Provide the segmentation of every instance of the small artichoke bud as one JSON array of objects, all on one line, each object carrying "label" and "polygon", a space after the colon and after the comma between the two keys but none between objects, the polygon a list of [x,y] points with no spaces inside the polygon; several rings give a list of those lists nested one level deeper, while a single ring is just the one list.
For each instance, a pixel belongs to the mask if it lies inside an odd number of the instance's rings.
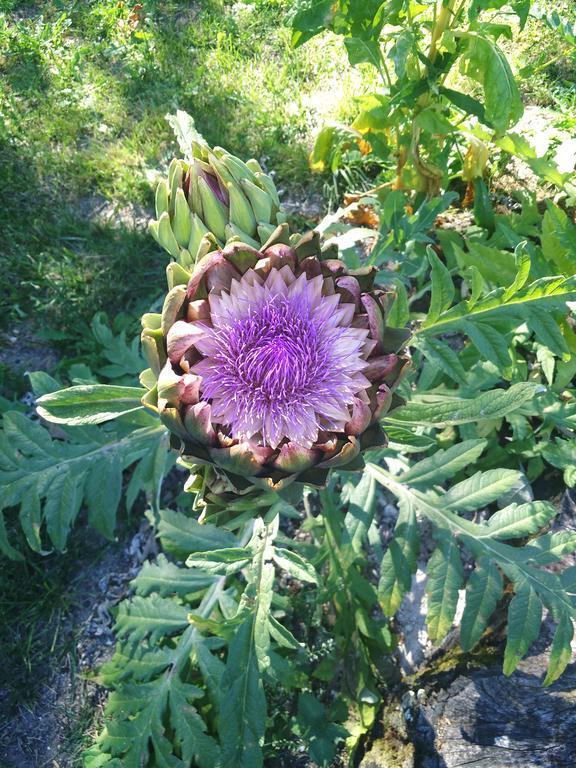
[{"label": "small artichoke bud", "polygon": [[[192,118],[184,116],[192,134],[187,161],[173,159],[168,169],[168,179],[158,185],[155,199],[157,220],[150,223],[150,230],[155,239],[185,268],[192,266],[199,257],[199,251],[205,252],[204,238],[209,232],[216,247],[221,247],[230,239],[239,240],[254,248],[261,248],[285,219],[273,179],[265,174],[257,160],[252,159],[245,163],[218,146],[212,149],[195,130]],[[177,119],[181,122],[183,118],[181,113]]]}]

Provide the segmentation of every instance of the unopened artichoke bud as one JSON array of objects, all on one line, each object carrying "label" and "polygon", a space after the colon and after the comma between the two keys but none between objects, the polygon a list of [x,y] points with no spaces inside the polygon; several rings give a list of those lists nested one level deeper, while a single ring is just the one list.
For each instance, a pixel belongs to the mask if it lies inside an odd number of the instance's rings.
[{"label": "unopened artichoke bud", "polygon": [[150,228],[156,240],[183,266],[188,267],[190,258],[194,263],[199,257],[200,240],[209,232],[214,236],[216,247],[223,247],[230,241],[240,240],[256,248],[263,246],[278,225],[286,222],[286,216],[281,209],[279,197],[272,178],[265,174],[259,163],[254,159],[244,162],[220,147],[210,148],[203,138],[196,132],[191,118],[182,113],[170,121],[175,127],[187,125],[186,136],[177,128],[180,143],[187,156],[186,161],[175,159],[170,163],[167,181],[160,182],[156,194],[156,209],[157,221],[151,223]]},{"label": "unopened artichoke bud", "polygon": [[[363,468],[362,451],[386,442],[379,419],[402,401],[394,393],[411,362],[402,350],[410,332],[386,326],[392,293],[375,286],[376,268],[349,270],[343,262],[322,253],[318,233],[308,233],[291,244],[285,224],[260,249],[235,241],[199,257],[187,283],[181,270],[170,271],[171,287],[159,321],[146,315],[143,334],[152,369],[142,378],[149,390],[143,401],[146,406],[157,409],[184,464],[202,479],[201,501],[206,515],[229,520],[232,501],[258,493],[278,493],[296,482],[322,487],[333,467],[349,471]],[[256,504],[241,513],[258,514]]]}]

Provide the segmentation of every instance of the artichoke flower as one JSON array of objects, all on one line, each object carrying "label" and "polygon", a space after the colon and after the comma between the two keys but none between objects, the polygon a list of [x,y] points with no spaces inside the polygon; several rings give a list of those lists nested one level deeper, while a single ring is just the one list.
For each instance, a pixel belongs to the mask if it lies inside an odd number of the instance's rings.
[{"label": "artichoke flower", "polygon": [[170,165],[167,180],[160,183],[157,188],[155,202],[157,220],[151,221],[149,227],[151,233],[160,245],[182,266],[191,267],[199,258],[231,241],[241,241],[257,249],[266,242],[278,225],[284,223],[285,219],[273,179],[265,173],[255,159],[244,162],[221,148],[210,148],[199,133],[193,129],[193,136],[187,149],[188,160],[173,159]]},{"label": "artichoke flower", "polygon": [[378,419],[396,404],[394,391],[411,361],[399,352],[409,332],[386,327],[386,315],[393,295],[374,286],[376,268],[348,269],[344,263],[321,251],[318,233],[290,239],[285,224],[259,249],[237,241],[202,256],[190,272],[181,267],[168,270],[171,287],[161,313],[143,316],[143,345],[151,367],[141,378],[148,391],[143,404],[155,409],[171,433],[173,446],[180,451],[181,461],[194,472],[187,488],[200,492],[205,516],[231,514],[225,509],[242,494],[248,494],[254,510],[263,491],[273,496],[294,482],[323,486],[332,468],[352,470],[363,468],[362,451],[386,442]]}]

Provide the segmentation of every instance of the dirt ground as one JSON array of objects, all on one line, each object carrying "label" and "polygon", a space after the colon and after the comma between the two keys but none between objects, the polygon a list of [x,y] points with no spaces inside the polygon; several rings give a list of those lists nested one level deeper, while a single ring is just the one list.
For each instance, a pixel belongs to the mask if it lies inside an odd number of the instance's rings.
[{"label": "dirt ground", "polygon": [[[66,599],[69,609],[55,629],[54,636],[48,635],[46,639],[52,641],[36,649],[30,672],[28,696],[15,690],[13,677],[19,677],[19,670],[4,667],[4,674],[0,673],[0,768],[70,768],[81,765],[80,754],[85,745],[86,729],[94,728],[95,712],[102,712],[106,692],[90,680],[90,674],[112,655],[114,646],[113,623],[114,608],[129,592],[129,583],[138,572],[144,559],[155,550],[155,542],[149,524],[143,524],[138,531],[127,529],[117,542],[110,543],[88,528],[82,528],[76,532],[74,549],[82,549],[82,567],[75,567],[76,574],[68,585]],[[4,631],[26,634],[26,628],[15,623]],[[61,567],[59,563],[46,562],[47,569]],[[6,642],[20,639],[3,637]]]}]

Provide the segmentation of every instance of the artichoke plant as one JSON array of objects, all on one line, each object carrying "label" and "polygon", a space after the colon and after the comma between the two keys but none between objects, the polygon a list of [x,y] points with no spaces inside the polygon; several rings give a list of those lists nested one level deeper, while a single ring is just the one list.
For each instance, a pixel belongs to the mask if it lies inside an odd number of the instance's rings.
[{"label": "artichoke plant", "polygon": [[[399,401],[394,392],[411,361],[400,352],[409,332],[387,327],[386,318],[393,294],[375,286],[376,268],[347,269],[330,248],[322,250],[319,234],[290,235],[286,224],[278,222],[279,204],[270,190],[270,206],[240,222],[237,201],[243,190],[250,201],[249,188],[240,172],[228,183],[216,154],[204,145],[195,144],[191,162],[173,162],[168,183],[161,187],[159,209],[166,207],[152,227],[158,236],[169,227],[180,250],[165,246],[177,260],[168,266],[169,291],[161,313],[143,315],[142,341],[150,366],[141,379],[148,391],[143,404],[158,411],[184,464],[193,471],[187,488],[197,491],[204,515],[229,518],[233,509],[253,509],[295,482],[323,486],[332,468],[351,470],[363,467],[362,450],[384,444],[385,437],[378,420]],[[250,168],[235,157],[220,154],[224,168]],[[181,229],[179,216],[185,205],[191,225]],[[270,184],[255,172],[261,193]],[[196,247],[181,248],[187,239]]]}]

